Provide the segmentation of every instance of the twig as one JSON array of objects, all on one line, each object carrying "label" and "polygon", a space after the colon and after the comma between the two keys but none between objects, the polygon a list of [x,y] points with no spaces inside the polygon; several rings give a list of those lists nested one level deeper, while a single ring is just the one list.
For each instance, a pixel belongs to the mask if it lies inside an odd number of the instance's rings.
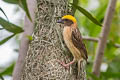
[{"label": "twig", "polygon": [[[91,41],[96,42],[100,41],[99,40],[99,38],[89,37],[83,36],[83,40]],[[120,44],[114,43],[113,46],[117,48],[120,48]],[[109,43],[109,40],[107,40],[107,43]]]},{"label": "twig", "polygon": [[83,36],[83,38],[82,36],[83,40],[94,41],[94,42],[98,42],[99,38],[96,38]]},{"label": "twig", "polygon": [[104,50],[106,46],[107,40],[108,35],[110,31],[110,27],[112,20],[115,9],[116,1],[118,0],[109,0],[109,3],[106,13],[103,24],[102,30],[100,36],[100,38],[98,44],[98,48],[97,46],[95,61],[93,65],[93,74],[94,74],[99,77],[100,73],[100,68],[102,61],[102,59],[104,55]]}]

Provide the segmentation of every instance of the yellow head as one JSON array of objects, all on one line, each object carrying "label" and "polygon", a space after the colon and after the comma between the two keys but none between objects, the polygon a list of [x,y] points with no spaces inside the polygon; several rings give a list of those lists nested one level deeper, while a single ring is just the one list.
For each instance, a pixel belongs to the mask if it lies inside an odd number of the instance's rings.
[{"label": "yellow head", "polygon": [[74,17],[71,15],[66,15],[61,18],[63,19],[67,19],[73,21],[75,24],[77,22],[75,18],[76,17]]},{"label": "yellow head", "polygon": [[56,23],[61,23],[65,25],[66,26],[71,26],[72,24],[76,24],[77,22],[75,18],[76,17],[74,17],[71,15],[66,15],[61,18],[63,19],[61,19]]}]

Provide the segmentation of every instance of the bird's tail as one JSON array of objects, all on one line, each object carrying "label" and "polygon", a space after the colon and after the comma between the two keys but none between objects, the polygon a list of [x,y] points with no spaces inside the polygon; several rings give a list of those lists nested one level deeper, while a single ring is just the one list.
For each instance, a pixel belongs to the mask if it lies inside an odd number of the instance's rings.
[{"label": "bird's tail", "polygon": [[78,63],[78,79],[85,80],[86,78],[86,72],[85,68],[86,62],[85,60],[79,60]]}]

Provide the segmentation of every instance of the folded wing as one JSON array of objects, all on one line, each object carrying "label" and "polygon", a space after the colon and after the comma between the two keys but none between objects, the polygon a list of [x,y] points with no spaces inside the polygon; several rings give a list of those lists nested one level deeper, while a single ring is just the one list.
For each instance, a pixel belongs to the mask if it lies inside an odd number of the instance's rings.
[{"label": "folded wing", "polygon": [[74,45],[80,52],[83,58],[87,61],[88,57],[87,55],[87,51],[84,43],[83,43],[81,34],[78,28],[74,28],[72,31],[72,35],[71,38],[72,36],[72,41]]}]

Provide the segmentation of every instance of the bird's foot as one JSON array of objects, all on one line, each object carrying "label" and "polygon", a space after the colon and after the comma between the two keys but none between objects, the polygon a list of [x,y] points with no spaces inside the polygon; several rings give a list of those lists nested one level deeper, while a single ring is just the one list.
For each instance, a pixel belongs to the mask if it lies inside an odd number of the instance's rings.
[{"label": "bird's foot", "polygon": [[67,69],[69,69],[69,65],[71,64],[64,64],[66,63],[59,61],[61,60],[57,60],[57,62],[58,62],[64,67]]}]

